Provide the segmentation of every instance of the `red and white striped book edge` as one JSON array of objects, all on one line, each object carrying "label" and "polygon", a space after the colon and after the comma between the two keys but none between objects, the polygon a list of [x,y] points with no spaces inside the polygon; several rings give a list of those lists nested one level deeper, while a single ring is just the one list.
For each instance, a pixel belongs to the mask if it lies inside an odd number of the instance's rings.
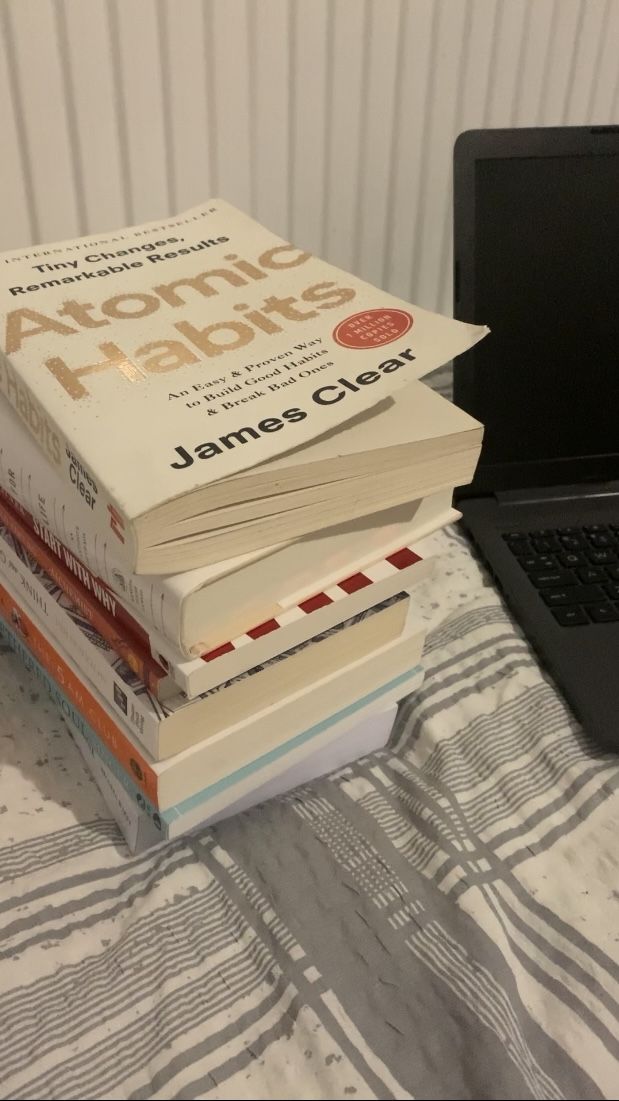
[{"label": "red and white striped book edge", "polygon": [[280,614],[251,629],[242,635],[219,646],[201,655],[198,660],[208,663],[223,655],[239,649],[257,639],[278,629],[285,627],[320,608],[343,599],[350,594],[384,579],[421,561],[421,557],[409,547],[405,546],[369,566],[365,569],[343,579],[338,583],[286,610]]}]

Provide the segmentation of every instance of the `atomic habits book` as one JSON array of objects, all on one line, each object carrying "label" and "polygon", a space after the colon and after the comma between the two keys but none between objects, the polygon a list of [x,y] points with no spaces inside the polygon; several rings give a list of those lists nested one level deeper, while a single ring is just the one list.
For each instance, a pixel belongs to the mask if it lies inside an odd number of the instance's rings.
[{"label": "atomic habits book", "polygon": [[115,554],[135,573],[172,573],[265,546],[411,499],[405,471],[412,458],[433,462],[445,436],[450,438],[454,463],[439,476],[427,469],[428,492],[470,476],[481,441],[481,427],[464,413],[445,421],[415,415],[415,400],[398,407],[397,392],[475,343],[486,330],[444,318],[395,298],[288,243],[225,202],[216,199],[171,220],[0,255],[0,305],[3,329],[0,386],[4,399],[0,419],[19,415],[83,511],[84,526],[115,545]]}]

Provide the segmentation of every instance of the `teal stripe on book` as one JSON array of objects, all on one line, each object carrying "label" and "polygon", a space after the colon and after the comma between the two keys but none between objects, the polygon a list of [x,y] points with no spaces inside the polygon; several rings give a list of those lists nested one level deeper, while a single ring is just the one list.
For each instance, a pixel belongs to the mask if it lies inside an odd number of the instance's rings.
[{"label": "teal stripe on book", "polygon": [[384,696],[391,693],[421,669],[420,664],[405,672],[266,753],[166,810],[160,811],[146,798],[105,744],[85,721],[80,713],[62,691],[51,676],[32,655],[28,648],[2,617],[0,617],[0,634],[24,662],[25,666],[44,684],[61,713],[67,715],[87,740],[92,750],[102,759],[139,805],[152,816],[157,815],[161,821],[167,824],[279,758]]},{"label": "teal stripe on book", "polygon": [[402,683],[410,679],[422,667],[418,665],[411,670],[407,671],[323,720],[220,780],[216,783],[191,796],[159,815],[168,822],[194,808],[201,803],[255,772],[346,718],[375,701],[379,700],[381,696],[394,691]]}]

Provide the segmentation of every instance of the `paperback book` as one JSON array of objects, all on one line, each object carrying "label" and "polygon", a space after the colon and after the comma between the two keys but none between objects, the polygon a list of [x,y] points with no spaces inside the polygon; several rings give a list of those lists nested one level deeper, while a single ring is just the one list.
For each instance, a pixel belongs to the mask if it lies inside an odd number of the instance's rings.
[{"label": "paperback book", "polygon": [[[135,573],[171,573],[292,538],[334,521],[360,515],[364,497],[371,512],[390,490],[401,493],[402,449],[416,444],[421,462],[433,448],[422,417],[403,416],[396,400],[400,390],[480,340],[486,330],[444,318],[390,296],[285,241],[222,200],[214,200],[167,221],[1,255],[0,294],[4,336],[0,365],[1,420],[19,416],[83,512],[85,526],[115,544],[116,556]],[[461,428],[480,441],[480,426],[462,413]],[[424,387],[404,404],[408,411],[420,401]]]}]

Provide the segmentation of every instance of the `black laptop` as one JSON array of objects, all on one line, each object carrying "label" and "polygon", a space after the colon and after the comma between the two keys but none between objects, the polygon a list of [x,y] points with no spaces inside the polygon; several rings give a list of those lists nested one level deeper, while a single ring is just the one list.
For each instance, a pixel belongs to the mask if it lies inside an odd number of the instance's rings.
[{"label": "black laptop", "polygon": [[470,131],[457,138],[454,155],[454,309],[456,317],[489,325],[492,333],[457,361],[454,371],[454,401],[485,424],[484,443],[475,482],[457,494],[466,529],[485,559],[512,610],[590,736],[604,746],[619,750],[619,126]]}]

